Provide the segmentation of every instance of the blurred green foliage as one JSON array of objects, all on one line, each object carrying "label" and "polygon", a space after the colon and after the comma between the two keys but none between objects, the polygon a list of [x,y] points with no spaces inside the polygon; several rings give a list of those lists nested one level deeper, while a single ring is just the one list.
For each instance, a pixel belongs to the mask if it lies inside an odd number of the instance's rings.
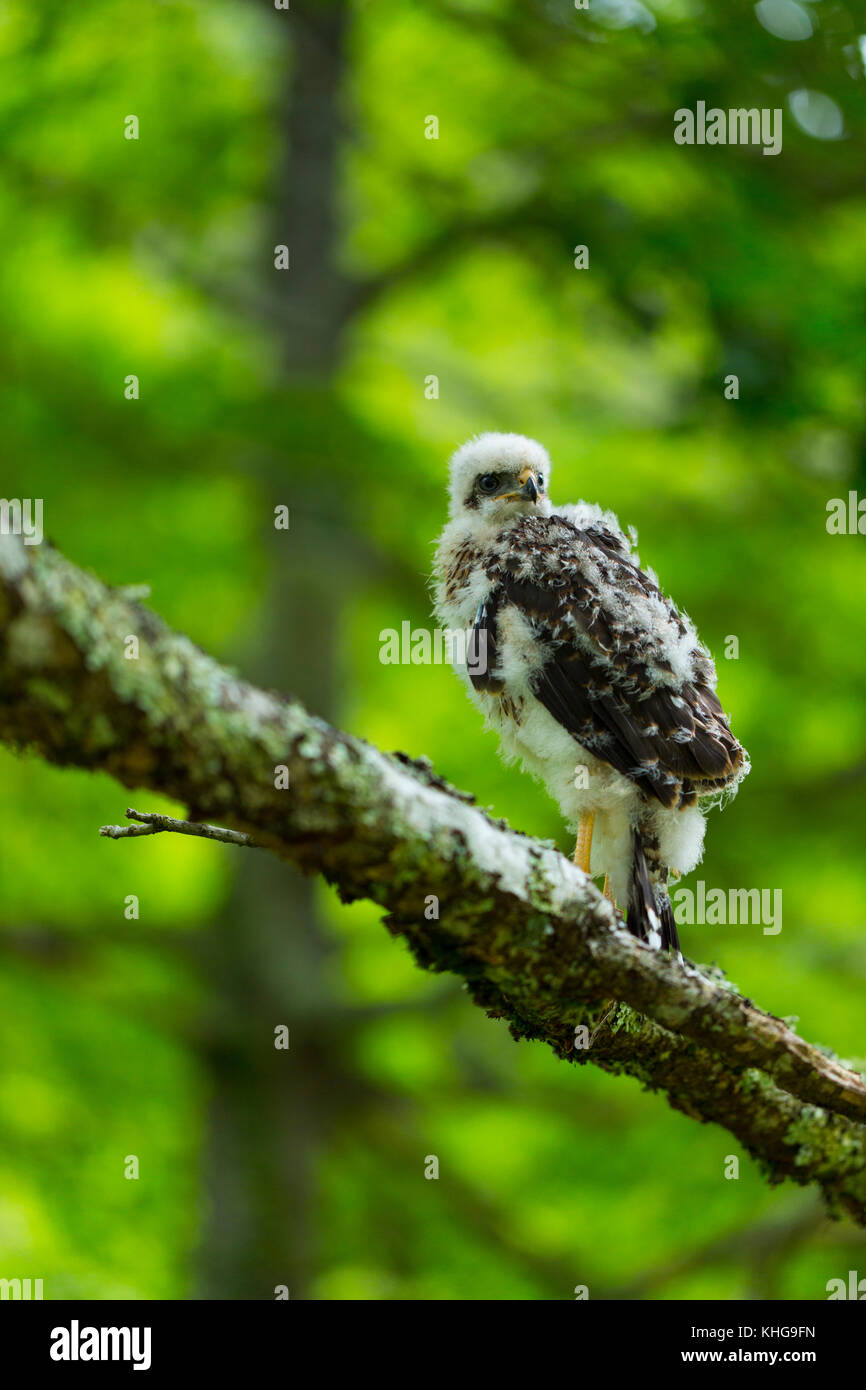
[{"label": "blurred green foliage", "polygon": [[[324,570],[351,539],[366,558],[343,594],[337,630],[340,723],[381,746],[429,756],[439,771],[521,829],[569,844],[545,792],[502,763],[448,668],[381,665],[379,632],[429,622],[430,545],[444,521],[445,460],[457,442],[486,428],[538,436],[552,453],[554,499],[599,501],[639,529],[642,552],[718,656],[721,698],[754,762],[736,803],[712,817],[701,876],[709,886],[782,888],[784,930],[772,938],[755,927],[684,927],[685,952],[720,964],[748,995],[849,1059],[865,1054],[863,549],[862,537],[827,535],[826,501],[866,485],[864,425],[864,47],[854,6],[827,0],[790,6],[808,16],[810,38],[779,38],[779,0],[711,7],[692,0],[595,0],[585,13],[563,0],[351,3],[342,66],[336,265],[358,292],[341,325],[337,366],[327,379],[298,381],[283,367],[282,327],[269,316],[273,231],[287,133],[276,115],[292,73],[293,29],[306,15],[233,0],[168,0],[131,10],[119,0],[90,0],[58,11],[10,0],[2,7],[0,353],[5,495],[43,497],[48,538],[111,583],[149,583],[155,610],[221,658],[242,665],[251,616],[266,602],[264,467],[278,469],[296,532],[315,509],[341,517]],[[346,1047],[362,1104],[346,1105],[319,1148],[315,1177],[316,1266],[308,1295],[328,1299],[568,1298],[580,1282],[597,1294],[649,1276],[646,1297],[816,1297],[857,1258],[849,1229],[819,1227],[756,1257],[754,1242],[658,1273],[718,1237],[767,1219],[796,1220],[809,1198],[769,1190],[746,1157],[737,1182],[722,1177],[731,1137],[696,1125],[629,1081],[564,1066],[538,1045],[516,1044],[446,982],[422,976],[367,903],[345,908],[321,889],[333,1006],[366,1011]],[[47,1296],[179,1298],[195,1294],[194,1256],[212,1214],[202,1196],[201,1165],[210,1077],[196,1034],[208,992],[199,965],[236,868],[229,850],[170,838],[113,845],[95,831],[152,796],[0,752],[0,1275],[44,1277]],[[784,109],[784,152],[674,145],[673,111],[696,103]],[[841,139],[820,139],[797,123],[790,98],[803,89],[829,97],[845,125]],[[423,1180],[424,1155],[439,1155],[440,1181]],[[126,1154],[140,1155],[141,1180],[123,1179]],[[124,919],[127,894],[141,895],[141,919]],[[589,245],[589,270],[573,268],[574,245]],[[127,114],[139,115],[140,139],[122,138]],[[127,374],[139,375],[140,400],[123,398]],[[724,399],[727,374],[739,376],[739,400]],[[423,138],[428,114],[439,117],[439,140]]]}]

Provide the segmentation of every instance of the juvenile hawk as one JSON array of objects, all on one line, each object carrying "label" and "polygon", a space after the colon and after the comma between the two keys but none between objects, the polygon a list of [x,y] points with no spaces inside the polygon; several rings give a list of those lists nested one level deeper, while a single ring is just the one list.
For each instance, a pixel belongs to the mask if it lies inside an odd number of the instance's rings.
[{"label": "juvenile hawk", "polygon": [[490,433],[465,443],[450,460],[450,518],[439,540],[435,567],[437,619],[448,629],[473,629],[472,652],[487,659],[466,667],[471,695],[500,737],[503,750],[541,780],[577,831],[575,861],[584,872],[606,876],[606,890],[627,907],[627,925],[636,936],[656,946],[679,948],[667,886],[669,872],[689,873],[701,859],[704,831],[702,800],[736,788],[749,769],[748,755],[734,737],[715,692],[716,671],[690,620],[662,593],[654,575],[641,569],[633,544],[612,513],[584,503],[555,508],[547,498],[551,463],[542,445],[518,435]]}]

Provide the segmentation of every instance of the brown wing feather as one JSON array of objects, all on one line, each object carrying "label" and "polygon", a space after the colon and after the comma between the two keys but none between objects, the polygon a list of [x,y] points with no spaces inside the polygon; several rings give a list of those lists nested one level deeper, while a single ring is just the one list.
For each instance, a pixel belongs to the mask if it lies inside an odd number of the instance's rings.
[{"label": "brown wing feather", "polygon": [[[711,684],[712,664],[704,651],[695,648],[694,680],[662,686],[651,674],[649,665],[673,672],[659,643],[649,645],[646,631],[630,632],[605,609],[603,592],[576,565],[545,564],[545,540],[553,551],[564,545],[575,551],[568,533],[600,555],[621,591],[661,596],[656,584],[603,535],[582,531],[559,519],[548,529],[538,520],[527,538],[533,545],[532,579],[526,579],[522,556],[513,552],[502,563],[491,566],[491,577],[497,582],[483,618],[490,634],[488,650],[496,651],[496,617],[500,605],[512,602],[528,619],[549,654],[533,679],[534,692],[543,705],[586,749],[634,781],[647,795],[668,806],[727,785],[738,776],[746,754],[732,734]],[[683,634],[687,631],[671,604],[667,612]]]}]

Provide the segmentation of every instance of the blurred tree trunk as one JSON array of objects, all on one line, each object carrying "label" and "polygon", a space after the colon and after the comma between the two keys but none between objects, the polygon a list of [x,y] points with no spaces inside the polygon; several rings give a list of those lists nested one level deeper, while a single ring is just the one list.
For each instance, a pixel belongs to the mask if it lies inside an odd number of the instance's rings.
[{"label": "blurred tree trunk", "polygon": [[[328,940],[316,915],[313,884],[268,855],[252,855],[236,864],[234,886],[224,912],[212,933],[214,1011],[208,1053],[212,1091],[207,1142],[205,1226],[199,1260],[199,1293],[210,1298],[273,1298],[275,1285],[288,1285],[291,1298],[307,1297],[317,1268],[315,1172],[325,1125],[324,1108],[336,1092],[333,1053],[321,1040],[335,1006],[327,974]],[[299,425],[282,458],[265,467],[262,488],[262,533],[269,569],[268,591],[243,658],[244,669],[266,686],[294,692],[318,713],[330,718],[336,705],[336,651],[342,596],[352,590],[346,560],[334,539],[337,502],[323,467],[321,440],[330,429],[330,382],[340,351],[343,285],[335,264],[335,189],[347,11],[342,1],[273,17],[285,53],[284,159],[276,172],[272,244],[263,248],[267,285],[277,301],[286,388],[297,400]],[[291,531],[273,529],[273,507],[281,502],[291,506]],[[273,245],[288,244],[292,266],[287,272],[272,269]],[[290,1051],[274,1049],[274,1028],[281,1023],[290,1029]]]}]

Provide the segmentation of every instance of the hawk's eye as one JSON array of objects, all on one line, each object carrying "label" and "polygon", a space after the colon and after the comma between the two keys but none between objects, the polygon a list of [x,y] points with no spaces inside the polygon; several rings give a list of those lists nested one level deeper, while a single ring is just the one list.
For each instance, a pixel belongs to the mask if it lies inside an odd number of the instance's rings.
[{"label": "hawk's eye", "polygon": [[544,478],[542,474],[537,475],[537,486],[539,491],[543,491],[544,485]]},{"label": "hawk's eye", "polygon": [[500,482],[500,476],[493,473],[479,476],[478,485],[480,491],[488,495],[494,493],[498,487]]}]

